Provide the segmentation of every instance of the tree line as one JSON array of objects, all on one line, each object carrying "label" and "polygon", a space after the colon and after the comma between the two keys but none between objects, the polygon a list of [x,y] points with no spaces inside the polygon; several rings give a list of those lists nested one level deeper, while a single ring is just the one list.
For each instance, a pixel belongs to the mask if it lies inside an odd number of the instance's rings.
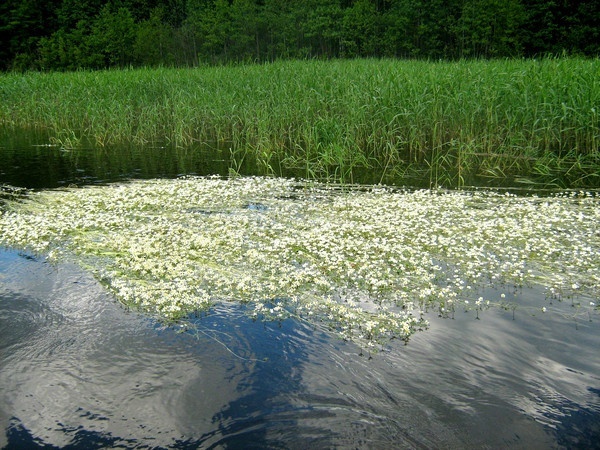
[{"label": "tree line", "polygon": [[271,0],[4,0],[0,5],[0,70],[66,70],[140,66],[189,66],[238,62],[261,62],[284,58],[323,58],[390,57],[436,59],[523,57],[564,54],[595,56],[600,55],[600,7],[598,0],[307,0],[300,1]]}]

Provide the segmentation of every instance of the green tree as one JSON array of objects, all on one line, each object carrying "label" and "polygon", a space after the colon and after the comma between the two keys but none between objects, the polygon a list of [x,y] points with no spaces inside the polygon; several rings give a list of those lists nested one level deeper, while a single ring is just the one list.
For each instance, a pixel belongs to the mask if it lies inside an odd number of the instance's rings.
[{"label": "green tree", "polygon": [[120,7],[113,12],[110,4],[106,4],[102,9],[92,26],[91,33],[88,38],[90,53],[91,66],[95,68],[112,67],[116,66],[123,67],[133,63],[134,45],[136,37],[136,25],[132,16],[127,8]]},{"label": "green tree", "polygon": [[342,54],[345,56],[374,56],[378,54],[379,42],[377,25],[379,22],[379,15],[376,4],[371,0],[357,0],[352,6],[344,10],[342,38]]},{"label": "green tree", "polygon": [[309,0],[294,2],[283,0],[2,0],[0,4],[0,70],[40,68],[48,70],[124,66],[131,64],[146,65],[192,65],[201,62],[260,61],[294,57],[353,57],[386,56],[421,58],[528,56],[569,53],[596,56],[600,54],[600,10],[597,0]]},{"label": "green tree", "polygon": [[600,3],[596,0],[578,1],[572,0],[568,0],[561,3],[559,17],[563,18],[559,26],[559,38],[562,44],[562,49],[570,53],[579,53],[590,56],[600,56]]},{"label": "green tree", "polygon": [[261,51],[260,46],[260,37],[259,35],[261,22],[259,16],[259,9],[253,0],[234,0],[230,6],[230,30],[228,38],[228,46],[232,57],[237,60],[259,60]]},{"label": "green tree", "polygon": [[38,58],[37,49],[40,39],[49,35],[57,29],[56,11],[59,0],[3,0],[0,4],[0,70],[11,68],[22,70],[36,67]]},{"label": "green tree", "polygon": [[58,27],[65,32],[69,32],[78,26],[91,28],[91,24],[94,19],[100,12],[102,8],[106,3],[106,0],[61,0],[56,13],[57,17]]},{"label": "green tree", "polygon": [[384,30],[382,32],[382,45],[387,54],[392,54],[396,56],[424,58],[448,58],[455,57],[457,48],[455,30],[456,24],[460,16],[461,0],[392,0],[389,5],[383,3],[385,11],[382,20]]},{"label": "green tree", "polygon": [[164,10],[162,7],[157,7],[151,13],[149,18],[138,23],[136,27],[136,35],[133,47],[133,55],[136,64],[144,66],[171,65],[175,63],[175,58],[173,52],[173,40],[174,42],[173,30],[171,26],[163,22]]},{"label": "green tree", "polygon": [[462,7],[461,16],[456,27],[457,37],[460,47],[460,56],[490,57],[507,56],[518,56],[521,51],[521,45],[519,37],[519,30],[525,17],[525,13],[519,0],[465,0]]},{"label": "green tree", "polygon": [[298,56],[316,57],[314,56],[331,57],[338,56],[342,34],[343,11],[340,6],[338,0],[310,0],[305,2],[298,2],[296,8],[293,12],[294,20],[297,32]]},{"label": "green tree", "polygon": [[272,60],[279,58],[288,58],[296,55],[295,51],[298,47],[297,39],[298,35],[295,21],[294,4],[285,0],[264,0],[260,17],[260,21],[263,59]]},{"label": "green tree", "polygon": [[524,24],[521,30],[521,34],[525,52],[529,56],[556,51],[555,43],[559,41],[558,37],[560,34],[558,20],[558,13],[557,6],[555,1],[541,0],[521,0],[527,12]]},{"label": "green tree", "polygon": [[415,13],[412,6],[412,2],[400,0],[392,1],[389,8],[383,13],[381,21],[383,32],[382,30],[381,44],[383,53],[388,56],[403,57],[413,56],[417,52],[414,39],[415,27]]},{"label": "green tree", "polygon": [[87,56],[89,52],[86,51],[82,48],[90,31],[80,21],[80,25],[70,32],[61,29],[54,33],[49,37],[41,38],[39,45],[39,67],[43,70],[73,70],[88,66]]},{"label": "green tree", "polygon": [[215,0],[212,2],[203,6],[197,15],[196,30],[196,35],[199,39],[199,49],[205,59],[214,62],[227,60],[229,56],[229,37],[232,26],[229,2],[226,0]]}]

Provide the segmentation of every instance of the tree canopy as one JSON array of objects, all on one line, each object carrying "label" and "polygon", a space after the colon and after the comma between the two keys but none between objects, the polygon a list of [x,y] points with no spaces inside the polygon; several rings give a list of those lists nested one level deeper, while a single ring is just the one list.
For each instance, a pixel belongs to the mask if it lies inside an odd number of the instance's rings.
[{"label": "tree canopy", "polygon": [[265,0],[4,0],[0,5],[0,70],[65,70],[157,65],[178,66],[252,61],[260,62],[286,58],[391,57],[436,59],[522,57],[552,54],[570,54],[596,56],[600,54],[600,7],[598,0],[309,0],[301,1]]}]

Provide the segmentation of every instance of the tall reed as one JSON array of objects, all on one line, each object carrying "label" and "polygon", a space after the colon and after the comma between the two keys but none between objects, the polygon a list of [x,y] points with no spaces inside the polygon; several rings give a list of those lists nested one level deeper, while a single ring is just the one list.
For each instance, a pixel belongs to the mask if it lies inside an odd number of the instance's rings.
[{"label": "tall reed", "polygon": [[265,172],[299,174],[307,177],[351,182],[363,180],[428,185],[460,186],[471,183],[538,182],[560,186],[599,186],[600,98],[600,59],[556,59],[441,62],[383,60],[288,61],[269,64],[181,69],[144,69],[96,72],[0,74],[0,127],[46,129],[52,138],[66,146],[85,141],[96,147],[125,143],[143,145],[155,141],[191,148],[202,142],[229,149],[234,158],[253,158]]}]

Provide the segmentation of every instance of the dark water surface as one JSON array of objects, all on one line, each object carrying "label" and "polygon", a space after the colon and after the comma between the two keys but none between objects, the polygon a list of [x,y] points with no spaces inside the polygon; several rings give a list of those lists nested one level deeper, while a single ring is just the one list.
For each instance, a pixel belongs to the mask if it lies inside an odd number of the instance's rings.
[{"label": "dark water surface", "polygon": [[65,149],[59,145],[51,143],[41,132],[35,133],[3,132],[0,128],[0,184],[32,188],[54,188],[72,185],[101,184],[135,178],[173,177],[184,174],[209,175],[215,174],[226,175],[231,164],[229,151],[208,146],[199,147],[193,151],[174,148],[164,144],[147,145],[143,149],[139,147],[109,147],[98,149],[85,148]]},{"label": "dark water surface", "polygon": [[[189,328],[165,327],[146,316],[124,309],[88,274],[69,264],[54,265],[8,249],[0,252],[0,427],[0,447],[10,449],[188,448],[393,449],[399,448],[494,449],[600,448],[600,320],[575,319],[569,302],[549,304],[540,289],[523,290],[514,300],[536,306],[537,313],[517,308],[516,313],[494,310],[484,311],[477,320],[474,313],[456,313],[455,319],[443,319],[429,313],[430,329],[417,334],[407,346],[397,343],[371,359],[353,344],[341,342],[318,328],[290,320],[281,324],[253,322],[245,316],[242,305],[221,304],[205,317],[192,319]],[[57,148],[5,143],[0,153],[0,184],[40,188],[111,181],[132,177],[174,176],[180,173],[222,173],[228,163],[199,159],[193,164],[158,149],[154,159],[135,153],[121,155],[67,155]]]},{"label": "dark water surface", "polygon": [[8,250],[0,254],[0,418],[4,432],[0,439],[3,448],[200,448],[548,448],[598,448],[600,441],[600,377],[599,370],[600,323],[581,320],[577,325],[552,312],[535,316],[487,310],[479,321],[470,313],[458,313],[454,320],[431,316],[432,328],[415,336],[406,347],[400,343],[370,359],[352,344],[343,343],[310,326],[289,320],[280,325],[251,322],[238,305],[221,305],[209,315],[195,320],[187,330],[163,327],[145,316],[122,309],[91,276],[70,265],[55,266]]}]

